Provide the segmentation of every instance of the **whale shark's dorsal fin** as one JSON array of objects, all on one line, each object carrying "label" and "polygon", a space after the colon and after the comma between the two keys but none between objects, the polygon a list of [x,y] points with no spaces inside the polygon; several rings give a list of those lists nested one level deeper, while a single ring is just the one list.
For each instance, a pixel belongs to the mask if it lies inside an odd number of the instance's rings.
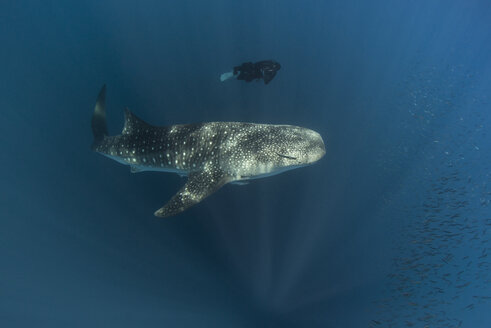
[{"label": "whale shark's dorsal fin", "polygon": [[143,130],[151,127],[153,126],[148,123],[147,123],[135,115],[127,108],[126,108],[124,112],[125,118],[124,126],[122,132],[122,134],[131,134],[140,129]]},{"label": "whale shark's dorsal fin", "polygon": [[232,178],[220,170],[215,168],[206,168],[202,171],[196,172],[190,174],[186,183],[172,198],[168,203],[154,213],[155,216],[160,217],[167,217],[175,215],[198,203],[216,191],[227,183],[233,180]]}]

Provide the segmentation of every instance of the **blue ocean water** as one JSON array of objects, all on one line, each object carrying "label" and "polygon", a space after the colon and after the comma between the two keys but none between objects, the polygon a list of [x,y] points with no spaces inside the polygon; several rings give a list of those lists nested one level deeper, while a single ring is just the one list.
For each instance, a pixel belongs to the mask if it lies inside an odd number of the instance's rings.
[{"label": "blue ocean water", "polygon": [[[0,1],[0,105],[2,116],[0,134],[0,327],[196,327],[489,327],[491,323],[491,243],[490,178],[491,4],[487,1],[292,1],[66,1]],[[148,122],[160,125],[213,121],[236,121],[300,125],[316,130],[325,138],[327,154],[318,164],[240,186],[229,185],[177,217],[157,220],[153,215],[185,182],[178,175],[149,172],[131,174],[128,168],[91,151],[90,119],[97,94],[104,82],[108,87],[107,104],[109,132],[118,135],[123,125],[123,109],[127,107]],[[283,66],[271,84],[219,81],[220,74],[243,62],[272,58]]]}]

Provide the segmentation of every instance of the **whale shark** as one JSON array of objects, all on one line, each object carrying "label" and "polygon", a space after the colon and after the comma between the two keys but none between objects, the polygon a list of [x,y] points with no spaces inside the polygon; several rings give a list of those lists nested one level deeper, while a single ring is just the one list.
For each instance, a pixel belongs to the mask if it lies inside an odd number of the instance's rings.
[{"label": "whale shark", "polygon": [[154,126],[137,117],[127,108],[124,112],[125,120],[121,135],[109,136],[106,123],[106,86],[104,85],[98,95],[91,122],[94,140],[91,149],[123,164],[129,165],[132,173],[146,171],[173,172],[187,177],[187,182],[166,204],[153,214],[158,217],[169,217],[180,213],[201,201],[228,183],[244,184],[253,179],[266,177],[315,163],[325,155],[325,145],[320,134],[310,129],[288,125],[261,124],[238,122],[214,122],[160,126]]}]

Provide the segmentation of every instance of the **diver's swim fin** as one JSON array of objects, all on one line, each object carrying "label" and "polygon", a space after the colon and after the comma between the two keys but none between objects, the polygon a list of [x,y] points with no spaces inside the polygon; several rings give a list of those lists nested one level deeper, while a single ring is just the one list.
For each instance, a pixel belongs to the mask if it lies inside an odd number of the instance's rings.
[{"label": "diver's swim fin", "polygon": [[221,74],[220,79],[221,82],[223,82],[229,79],[234,77],[234,73],[235,72],[232,71],[228,72]]}]

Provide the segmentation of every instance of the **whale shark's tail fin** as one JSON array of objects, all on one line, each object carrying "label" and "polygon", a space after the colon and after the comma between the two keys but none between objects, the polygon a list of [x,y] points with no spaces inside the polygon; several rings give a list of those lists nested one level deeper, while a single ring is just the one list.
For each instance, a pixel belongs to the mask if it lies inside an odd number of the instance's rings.
[{"label": "whale shark's tail fin", "polygon": [[223,82],[229,79],[234,77],[235,76],[233,71],[229,71],[231,72],[228,72],[221,74],[220,79],[221,82]]},{"label": "whale shark's tail fin", "polygon": [[106,118],[105,105],[106,85],[104,85],[98,95],[91,122],[93,135],[94,137],[93,148],[97,146],[104,138],[104,137],[108,135],[107,131]]}]

